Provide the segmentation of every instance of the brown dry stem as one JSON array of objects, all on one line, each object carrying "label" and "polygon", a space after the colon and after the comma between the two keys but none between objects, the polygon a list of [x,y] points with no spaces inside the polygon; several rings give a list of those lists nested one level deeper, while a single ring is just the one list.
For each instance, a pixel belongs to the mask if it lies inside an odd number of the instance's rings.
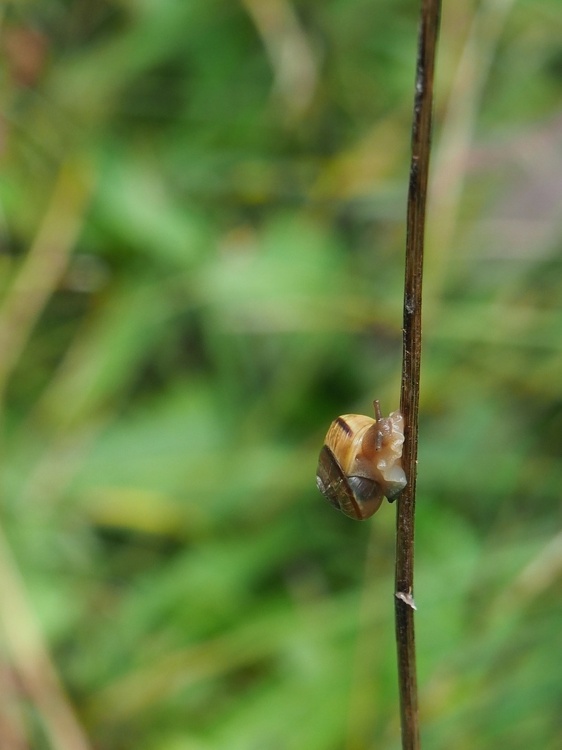
[{"label": "brown dry stem", "polygon": [[440,0],[422,0],[417,62],[412,137],[412,150],[408,199],[404,304],[403,359],[400,408],[406,424],[403,461],[408,483],[397,504],[396,566],[395,571],[395,613],[402,742],[403,750],[418,750],[420,743],[415,650],[413,583],[414,561],[414,525],[417,466],[419,390],[421,358],[421,316],[424,237],[429,159],[430,153],[434,68],[440,13]]}]

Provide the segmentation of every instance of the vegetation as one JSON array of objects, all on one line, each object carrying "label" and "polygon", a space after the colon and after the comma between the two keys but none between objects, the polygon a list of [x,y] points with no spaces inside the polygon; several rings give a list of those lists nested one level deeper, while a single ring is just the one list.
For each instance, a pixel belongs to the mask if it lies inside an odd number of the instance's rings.
[{"label": "vegetation", "polygon": [[[8,750],[258,750],[392,750],[400,746],[393,618],[394,508],[386,504],[368,524],[354,523],[324,504],[314,485],[317,454],[329,422],[341,412],[369,412],[375,396],[389,412],[399,400],[405,213],[418,8],[414,2],[207,0],[66,0],[3,4],[2,236],[0,317],[2,420],[0,579],[0,745]],[[425,285],[416,554],[416,623],[422,739],[424,750],[558,749],[562,745],[561,624],[562,274],[560,221],[562,9],[558,0],[460,2],[444,6],[439,54]]]}]

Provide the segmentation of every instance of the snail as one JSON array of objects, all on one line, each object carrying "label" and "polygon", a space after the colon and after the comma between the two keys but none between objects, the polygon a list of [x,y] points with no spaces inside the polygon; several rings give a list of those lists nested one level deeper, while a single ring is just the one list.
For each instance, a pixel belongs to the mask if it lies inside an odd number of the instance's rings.
[{"label": "snail", "polygon": [[330,503],[349,517],[358,520],[365,520],[374,514],[380,506],[384,496],[392,503],[408,483],[401,462],[404,434],[403,415],[398,411],[394,411],[387,418],[382,417],[379,400],[374,400],[375,419],[362,415],[351,414],[340,416],[332,422],[320,453],[317,474],[317,487]]}]

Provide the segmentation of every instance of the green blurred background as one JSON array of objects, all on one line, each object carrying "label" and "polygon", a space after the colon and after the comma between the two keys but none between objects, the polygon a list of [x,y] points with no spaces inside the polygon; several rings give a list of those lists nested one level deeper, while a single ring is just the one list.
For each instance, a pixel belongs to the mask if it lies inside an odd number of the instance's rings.
[{"label": "green blurred background", "polygon": [[[374,396],[388,413],[399,403],[404,232],[418,4],[357,0],[30,0],[2,4],[0,387],[2,410],[0,574],[0,748],[6,750],[391,750],[399,747],[393,611],[394,507],[386,505],[365,525],[332,511],[314,488],[317,454],[331,419],[347,411],[369,413]],[[439,53],[425,286],[416,559],[417,640],[423,745],[426,750],[490,748],[558,750],[562,747],[562,536],[560,506],[562,427],[562,7],[559,0],[446,2]]]}]

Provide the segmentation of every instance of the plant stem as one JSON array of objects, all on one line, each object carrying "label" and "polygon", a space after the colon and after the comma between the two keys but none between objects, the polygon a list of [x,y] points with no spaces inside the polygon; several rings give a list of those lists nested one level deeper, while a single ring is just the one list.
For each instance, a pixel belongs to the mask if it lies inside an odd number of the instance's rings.
[{"label": "plant stem", "polygon": [[404,306],[403,359],[400,407],[405,420],[405,437],[403,461],[408,483],[397,503],[396,567],[395,572],[395,613],[402,738],[403,750],[416,750],[420,747],[415,652],[413,585],[414,555],[414,524],[417,465],[419,391],[421,353],[421,314],[424,235],[431,129],[434,69],[440,12],[440,0],[422,0],[417,62],[412,135],[412,150],[408,198]]}]

